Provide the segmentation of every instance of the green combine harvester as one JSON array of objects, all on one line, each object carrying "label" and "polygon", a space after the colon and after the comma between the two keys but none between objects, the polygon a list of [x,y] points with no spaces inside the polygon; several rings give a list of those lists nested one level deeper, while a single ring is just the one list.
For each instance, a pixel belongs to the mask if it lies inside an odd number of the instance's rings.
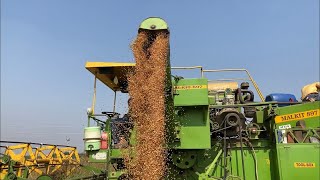
[{"label": "green combine harvester", "polygon": [[[171,83],[165,86],[171,88],[170,93],[166,92],[173,101],[172,105],[174,110],[167,132],[169,138],[167,146],[168,154],[166,179],[233,180],[289,180],[296,179],[315,180],[320,179],[320,104],[318,91],[311,93],[313,99],[306,98],[302,101],[298,102],[295,96],[290,94],[271,94],[267,96],[263,96],[256,83],[247,70],[239,69],[207,70],[200,66],[193,67],[170,67],[172,71],[186,71],[195,69],[200,71],[199,76],[192,78],[184,78],[178,75],[173,75]],[[95,77],[93,106],[88,109],[88,125],[85,129],[85,149],[91,162],[107,163],[106,172],[108,179],[125,179],[127,175],[123,154],[123,149],[134,144],[135,129],[127,115],[121,115],[116,112],[116,94],[121,93],[128,93],[128,85],[127,74],[134,71],[135,63],[87,62],[86,67]],[[99,80],[114,92],[114,109],[109,112],[94,113],[94,108],[96,93],[96,80]],[[160,18],[148,18],[142,22],[139,28],[148,31],[166,30],[169,32],[167,23]],[[235,72],[244,73],[248,78],[212,79],[205,78],[209,73],[211,77],[219,73],[232,73]],[[119,145],[122,140],[127,141],[127,146]],[[168,71],[168,76],[172,72]]]}]

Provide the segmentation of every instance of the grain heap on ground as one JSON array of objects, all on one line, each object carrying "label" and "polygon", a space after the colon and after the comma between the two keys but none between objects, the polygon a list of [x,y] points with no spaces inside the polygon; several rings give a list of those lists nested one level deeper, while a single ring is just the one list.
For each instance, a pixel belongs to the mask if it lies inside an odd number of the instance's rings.
[{"label": "grain heap on ground", "polygon": [[169,53],[169,39],[167,33],[159,31],[140,31],[132,46],[133,51],[136,63],[135,69],[135,73],[129,77],[129,94],[131,98],[130,106],[131,116],[136,128],[136,144],[134,148],[135,158],[128,166],[129,172],[134,179],[139,179],[158,180],[163,178],[165,171],[165,165],[166,153],[164,148],[165,144],[165,92],[166,75],[167,61]]}]

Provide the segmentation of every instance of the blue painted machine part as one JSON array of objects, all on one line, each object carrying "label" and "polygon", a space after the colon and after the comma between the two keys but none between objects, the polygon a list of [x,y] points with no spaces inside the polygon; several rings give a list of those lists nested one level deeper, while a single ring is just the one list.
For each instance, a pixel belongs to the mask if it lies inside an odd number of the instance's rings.
[{"label": "blue painted machine part", "polygon": [[[284,102],[298,102],[296,98],[293,94],[292,94],[276,93],[271,94],[267,95],[265,101],[267,102],[271,101]],[[279,107],[290,105],[288,104],[279,104]]]}]

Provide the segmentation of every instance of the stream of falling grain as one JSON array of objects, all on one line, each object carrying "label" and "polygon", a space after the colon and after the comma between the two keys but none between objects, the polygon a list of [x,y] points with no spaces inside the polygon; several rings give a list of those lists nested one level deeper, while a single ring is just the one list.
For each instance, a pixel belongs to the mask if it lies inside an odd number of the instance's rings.
[{"label": "stream of falling grain", "polygon": [[136,144],[134,147],[135,158],[127,166],[130,173],[133,179],[159,180],[163,178],[166,169],[165,164],[166,155],[165,148],[165,88],[167,61],[169,53],[169,41],[168,34],[164,32],[160,32],[140,31],[132,46],[133,51],[136,63],[135,69],[135,73],[129,77],[129,94],[131,98],[130,107],[130,114],[136,129]]}]

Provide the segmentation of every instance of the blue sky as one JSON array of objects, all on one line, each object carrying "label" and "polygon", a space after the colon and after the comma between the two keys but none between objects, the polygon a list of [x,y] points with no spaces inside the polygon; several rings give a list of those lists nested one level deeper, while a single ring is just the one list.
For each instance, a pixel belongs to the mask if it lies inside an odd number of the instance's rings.
[{"label": "blue sky", "polygon": [[[72,138],[70,144],[83,148],[83,129],[86,123],[86,108],[91,105],[93,77],[84,67],[86,61],[98,61],[133,62],[133,56],[129,45],[136,35],[139,24],[142,20],[150,16],[158,16],[164,18],[170,26],[171,64],[175,66],[186,66],[201,65],[208,69],[233,68],[245,68],[249,70],[261,89],[264,95],[274,92],[281,93],[294,93],[299,99],[301,86],[319,80],[319,0],[313,0],[304,1],[298,0],[270,1],[254,0],[238,1],[234,0],[224,1],[213,0],[203,1],[154,1],[134,1],[72,0],[68,1],[56,0],[30,0],[26,1],[10,0],[1,0],[1,140],[29,141],[47,143],[65,144],[66,137]],[[99,83],[98,88],[98,102],[97,111],[104,110],[112,110],[113,93]]]}]

